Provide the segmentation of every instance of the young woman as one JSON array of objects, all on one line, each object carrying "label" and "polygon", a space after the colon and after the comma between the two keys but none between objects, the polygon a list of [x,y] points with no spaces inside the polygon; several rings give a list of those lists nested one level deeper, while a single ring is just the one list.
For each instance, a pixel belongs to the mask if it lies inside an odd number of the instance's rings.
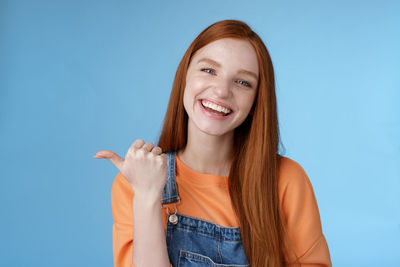
[{"label": "young woman", "polygon": [[213,24],[200,33],[187,50],[177,70],[162,131],[157,146],[139,139],[132,144],[124,159],[109,150],[99,151],[95,157],[108,159],[120,170],[113,183],[111,192],[113,217],[113,251],[115,267],[175,266],[300,266],[331,266],[329,251],[322,231],[319,213],[312,186],[303,168],[295,161],[278,154],[279,133],[273,68],[269,53],[260,37],[245,23],[237,20],[224,20]]}]

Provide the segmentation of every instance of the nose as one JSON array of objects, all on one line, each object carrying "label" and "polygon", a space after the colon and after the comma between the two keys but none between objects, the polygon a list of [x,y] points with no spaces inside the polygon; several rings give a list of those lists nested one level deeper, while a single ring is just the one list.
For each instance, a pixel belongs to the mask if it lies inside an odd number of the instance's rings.
[{"label": "nose", "polygon": [[220,79],[215,85],[213,90],[216,96],[220,98],[229,98],[229,97],[231,93],[231,82],[226,79]]}]

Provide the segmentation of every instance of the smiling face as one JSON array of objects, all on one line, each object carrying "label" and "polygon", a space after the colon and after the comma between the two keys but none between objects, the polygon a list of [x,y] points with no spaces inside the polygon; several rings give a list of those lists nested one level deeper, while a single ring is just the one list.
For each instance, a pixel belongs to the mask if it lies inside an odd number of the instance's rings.
[{"label": "smiling face", "polygon": [[256,53],[252,45],[246,40],[230,38],[223,38],[210,43],[197,51],[193,56],[187,71],[186,81],[186,85],[184,93],[184,106],[188,116],[188,130],[199,130],[206,134],[219,136],[227,134],[232,134],[234,129],[242,124],[247,117],[254,102],[257,90],[259,71]]}]

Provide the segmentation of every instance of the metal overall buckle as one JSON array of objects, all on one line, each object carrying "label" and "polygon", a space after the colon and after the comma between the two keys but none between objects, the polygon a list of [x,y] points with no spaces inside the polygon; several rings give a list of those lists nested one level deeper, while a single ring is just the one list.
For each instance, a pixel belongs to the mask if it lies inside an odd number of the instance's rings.
[{"label": "metal overall buckle", "polygon": [[168,215],[168,221],[173,224],[176,225],[178,222],[178,216],[176,215],[177,211],[177,207],[176,207],[179,203],[180,205],[180,199],[178,199],[178,202],[174,203],[174,211],[173,213],[169,213],[169,206],[165,207],[166,209],[166,211]]}]

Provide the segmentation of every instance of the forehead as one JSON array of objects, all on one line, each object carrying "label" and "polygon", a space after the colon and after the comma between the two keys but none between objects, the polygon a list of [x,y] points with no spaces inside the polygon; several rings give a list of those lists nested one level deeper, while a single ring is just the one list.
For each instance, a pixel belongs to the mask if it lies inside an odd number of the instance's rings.
[{"label": "forehead", "polygon": [[219,62],[222,66],[224,68],[245,69],[254,72],[258,74],[258,62],[256,52],[254,48],[249,41],[241,39],[231,38],[224,38],[212,42],[203,47],[196,52],[193,57],[191,64],[196,64],[199,59],[205,58],[209,58]]}]

